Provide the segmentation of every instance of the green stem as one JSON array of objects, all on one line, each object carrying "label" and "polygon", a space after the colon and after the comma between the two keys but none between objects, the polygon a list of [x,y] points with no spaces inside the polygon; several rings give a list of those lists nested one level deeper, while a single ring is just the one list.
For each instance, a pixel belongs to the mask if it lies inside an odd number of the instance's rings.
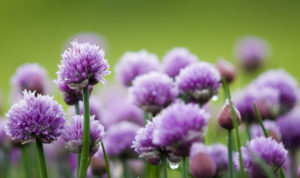
[{"label": "green stem", "polygon": [[163,155],[162,160],[162,178],[167,178],[168,177],[167,174],[167,164],[166,157],[167,156]]},{"label": "green stem", "polygon": [[10,163],[10,159],[9,155],[10,157],[10,152],[8,148],[4,148],[3,151],[4,155],[3,155],[4,157],[3,164],[4,162],[3,167],[3,176],[4,178],[8,178],[9,176],[9,169]]},{"label": "green stem", "polygon": [[22,146],[21,151],[22,149],[22,155],[21,155],[23,163],[25,175],[26,178],[31,178],[30,169],[29,167],[30,163],[29,165],[30,161],[28,155],[28,147],[29,146],[26,145]]},{"label": "green stem", "polygon": [[[48,177],[47,172],[46,162],[44,154],[43,145],[40,139],[36,138],[36,144],[38,152],[39,163],[40,175],[41,178],[46,178]],[[29,164],[28,162],[27,164]]]},{"label": "green stem", "polygon": [[239,132],[237,118],[235,111],[233,107],[233,102],[232,104],[230,92],[226,81],[223,77],[222,79],[223,87],[224,87],[225,93],[229,102],[231,113],[233,120],[235,133],[237,145],[237,147],[239,155],[240,170],[241,174],[241,178],[245,178],[244,166],[243,161],[241,149],[241,144]]},{"label": "green stem", "polygon": [[83,96],[84,116],[83,135],[83,143],[82,148],[80,165],[79,170],[78,178],[85,178],[87,175],[88,164],[89,154],[90,128],[90,118],[89,99],[89,95],[88,86],[86,86],[83,90]]},{"label": "green stem", "polygon": [[228,140],[227,138],[228,152],[228,157],[229,173],[229,178],[233,178],[234,177],[233,166],[232,151],[232,138],[231,129],[228,129],[228,134],[227,132]]},{"label": "green stem", "polygon": [[244,123],[246,124],[246,132],[249,140],[251,140],[251,136],[250,127],[250,123],[248,122]]},{"label": "green stem", "polygon": [[185,156],[183,157],[182,158],[182,178],[187,178],[187,165],[186,160],[187,160]]},{"label": "green stem", "polygon": [[297,177],[296,172],[297,172],[296,165],[296,151],[292,150],[290,151],[291,161],[291,166],[290,170],[291,168],[291,173],[292,177]]},{"label": "green stem", "polygon": [[128,178],[128,169],[126,159],[122,159],[123,171],[123,178]]},{"label": "green stem", "polygon": [[105,149],[103,142],[101,142],[101,145],[103,153],[104,156],[106,169],[107,175],[108,178],[111,178],[110,172],[111,174],[110,169],[110,167],[107,155]]},{"label": "green stem", "polygon": [[[79,173],[80,164],[81,158],[81,153],[77,153],[77,176]],[[75,105],[75,111],[76,115],[80,115],[79,101],[75,102],[74,107]]]}]

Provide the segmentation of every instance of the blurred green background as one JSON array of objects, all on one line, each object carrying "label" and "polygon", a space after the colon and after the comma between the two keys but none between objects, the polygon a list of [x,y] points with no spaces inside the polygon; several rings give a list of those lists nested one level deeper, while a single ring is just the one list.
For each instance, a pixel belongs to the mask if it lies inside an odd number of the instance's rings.
[{"label": "blurred green background", "polygon": [[[234,62],[232,49],[234,44],[239,37],[247,35],[255,35],[265,38],[272,46],[272,56],[265,66],[267,68],[284,68],[299,79],[300,75],[299,64],[300,48],[300,1],[258,1],[181,1],[173,0],[147,1],[133,0],[129,1],[119,0],[101,1],[51,0],[32,0],[28,1],[14,0],[0,0],[0,21],[1,25],[0,32],[0,62],[0,87],[4,96],[8,94],[10,87],[10,77],[15,71],[18,66],[26,62],[37,62],[46,67],[51,78],[55,80],[57,68],[61,58],[60,56],[68,39],[79,32],[90,32],[99,34],[107,40],[108,46],[107,57],[112,67],[127,49],[135,51],[144,48],[156,54],[161,58],[171,48],[181,46],[188,48],[202,60],[214,62],[218,56],[222,56]],[[241,73],[233,87],[242,86],[247,80],[243,78],[246,74]],[[114,80],[114,74],[108,78]]]}]

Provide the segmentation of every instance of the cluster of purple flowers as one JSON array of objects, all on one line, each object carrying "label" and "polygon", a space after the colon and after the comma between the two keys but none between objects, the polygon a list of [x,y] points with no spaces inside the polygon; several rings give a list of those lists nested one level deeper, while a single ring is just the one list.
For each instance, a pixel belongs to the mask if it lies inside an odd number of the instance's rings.
[{"label": "cluster of purple flowers", "polygon": [[[118,91],[108,96],[101,97],[92,94],[94,86],[100,82],[105,83],[104,76],[110,74],[108,62],[105,58],[105,52],[96,45],[86,42],[80,43],[75,40],[68,49],[64,51],[55,82],[66,104],[74,106],[69,109],[70,117],[67,123],[63,109],[52,97],[48,96],[49,91],[49,81],[46,71],[37,64],[26,64],[20,67],[12,79],[12,84],[17,93],[21,96],[6,114],[7,119],[0,119],[0,148],[7,148],[15,142],[29,145],[36,140],[38,150],[43,148],[42,142],[50,145],[45,147],[46,156],[54,162],[63,162],[61,158],[69,158],[72,173],[78,177],[107,176],[120,175],[119,166],[116,162],[122,162],[122,171],[125,178],[128,170],[136,177],[144,176],[144,169],[148,169],[140,158],[144,159],[152,165],[162,165],[162,169],[166,169],[166,162],[177,164],[182,161],[183,174],[186,174],[186,161],[188,156],[190,173],[195,177],[217,178],[226,176],[231,170],[245,172],[252,178],[264,178],[267,174],[263,166],[270,167],[271,173],[278,174],[278,170],[288,165],[289,156],[296,154],[300,144],[300,112],[297,106],[299,98],[299,91],[297,81],[289,74],[282,69],[266,71],[242,90],[235,93],[233,97],[233,106],[225,84],[233,81],[236,76],[237,71],[233,65],[224,59],[219,60],[215,65],[202,61],[198,61],[198,57],[185,48],[174,48],[165,55],[161,65],[157,56],[144,50],[137,52],[126,52],[116,66],[116,76],[125,91],[124,96]],[[253,69],[258,67],[262,61],[268,58],[269,52],[268,45],[259,38],[243,38],[236,47],[236,56],[245,69]],[[206,134],[208,126],[211,122],[211,109],[206,106],[213,97],[218,95],[222,81],[225,89],[226,101],[218,116],[218,123],[228,131],[228,147],[219,143],[209,145]],[[239,124],[244,124],[249,127],[249,141],[243,146],[237,145],[239,153],[232,150],[231,140],[234,128],[235,139],[239,140]],[[263,120],[260,126],[257,122],[260,118],[254,110],[254,102]],[[73,154],[61,150],[65,149],[78,155],[76,160]],[[103,97],[109,97],[108,102]],[[232,122],[236,118],[237,123]]]}]

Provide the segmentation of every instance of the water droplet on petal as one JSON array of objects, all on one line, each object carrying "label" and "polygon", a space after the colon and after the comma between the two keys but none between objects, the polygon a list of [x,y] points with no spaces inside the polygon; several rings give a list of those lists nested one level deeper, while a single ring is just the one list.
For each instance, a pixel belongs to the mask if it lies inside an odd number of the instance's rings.
[{"label": "water droplet on petal", "polygon": [[176,170],[179,166],[179,163],[171,162],[169,162],[169,164],[170,168],[174,170],[175,168]]}]

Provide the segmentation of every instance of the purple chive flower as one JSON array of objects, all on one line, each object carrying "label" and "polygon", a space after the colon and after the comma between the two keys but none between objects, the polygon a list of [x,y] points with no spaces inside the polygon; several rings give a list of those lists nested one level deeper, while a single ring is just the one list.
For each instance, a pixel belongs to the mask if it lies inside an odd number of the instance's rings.
[{"label": "purple chive flower", "polygon": [[256,161],[254,155],[259,158],[263,160],[263,161],[274,169],[278,169],[279,168],[287,161],[288,157],[288,152],[284,147],[282,143],[277,142],[271,138],[261,137],[256,137],[246,144],[246,147],[242,147],[243,159],[244,165],[246,170],[249,174],[251,178],[253,178],[266,177],[266,176],[263,170]]},{"label": "purple chive flower", "polygon": [[279,100],[280,104],[279,109],[280,114],[286,113],[286,112],[290,111],[293,107],[297,105],[299,98],[299,90],[297,81],[289,74],[282,69],[278,69],[280,70],[271,70],[264,73],[259,76],[253,83],[260,91],[261,88],[268,87],[272,88],[278,91],[279,95]]},{"label": "purple chive flower", "polygon": [[6,131],[7,130],[6,128],[7,120],[3,118],[0,117],[0,148],[8,148],[10,144],[10,140],[11,140],[9,136]]},{"label": "purple chive flower", "polygon": [[32,63],[34,64],[25,64],[17,68],[15,75],[11,78],[11,82],[13,91],[14,98],[18,99],[22,98],[22,93],[25,90],[36,91],[36,94],[45,94],[49,93],[50,89],[50,82],[46,70],[38,64],[36,63]]},{"label": "purple chive flower", "polygon": [[217,166],[209,152],[209,147],[201,143],[194,143],[191,148],[190,155],[189,166],[190,164],[190,170],[191,174],[195,177],[211,178],[215,176],[216,175],[217,167]]},{"label": "purple chive flower", "polygon": [[[90,113],[90,115],[94,115],[94,119],[100,121],[102,124],[102,120],[101,113],[102,115],[101,109],[102,109],[100,101],[98,100],[101,100],[93,96],[92,95],[89,99]],[[79,105],[79,110],[81,115],[83,115],[83,102],[80,102]],[[70,109],[70,116],[76,115],[75,109],[76,108],[72,107]]]},{"label": "purple chive flower", "polygon": [[17,103],[13,105],[6,115],[8,119],[7,128],[8,126],[8,133],[14,140],[20,141],[24,143],[29,142],[36,138],[40,139],[44,143],[50,143],[55,140],[60,136],[64,126],[65,121],[65,117],[62,106],[57,103],[52,97],[39,94],[36,96],[35,92],[30,92],[24,91],[24,98]]},{"label": "purple chive flower", "polygon": [[196,62],[198,59],[196,55],[190,53],[188,49],[184,48],[174,48],[168,52],[166,56],[164,56],[163,61],[164,73],[173,78],[179,74],[180,70],[184,68],[190,64]]},{"label": "purple chive flower", "polygon": [[300,109],[298,108],[296,108],[294,109],[288,113],[278,118],[278,119],[276,122],[280,130],[282,138],[282,141],[286,147],[290,150],[295,150],[300,147]]},{"label": "purple chive flower", "polygon": [[[65,126],[65,128],[62,134],[62,137],[66,143],[66,148],[70,151],[76,153],[81,153],[82,146],[83,130],[83,116],[81,115],[77,115],[73,116],[70,124]],[[99,148],[101,140],[103,139],[105,133],[104,132],[104,128],[100,123],[100,122],[94,119],[96,117],[92,116],[90,118],[90,143],[89,152],[90,156],[91,156],[97,152]]]},{"label": "purple chive flower", "polygon": [[120,122],[125,121],[131,122],[142,126],[144,123],[144,115],[142,110],[136,106],[131,103],[125,101],[121,99],[120,99],[115,102],[109,105],[108,107],[105,111],[103,115],[103,120],[102,120],[105,127],[109,127]]},{"label": "purple chive flower", "polygon": [[203,109],[199,108],[199,106],[194,104],[190,104],[176,103],[163,110],[158,116],[153,119],[156,125],[156,129],[154,130],[153,137],[153,143],[159,146],[168,147],[178,156],[189,156],[190,147],[193,142],[201,141],[205,131],[210,115]]},{"label": "purple chive flower", "polygon": [[165,74],[157,72],[150,72],[150,73],[143,75],[140,76],[135,79],[132,86],[129,90],[130,98],[131,102],[142,108],[142,109],[155,115],[161,111],[164,108],[171,104],[176,98],[178,94],[176,88],[175,88],[173,80]]},{"label": "purple chive flower", "polygon": [[254,111],[253,104],[255,102],[258,110],[260,113],[263,119],[275,119],[279,114],[279,108],[280,102],[279,97],[279,93],[276,89],[269,87],[268,86],[259,88],[255,87],[256,86],[252,84],[243,90],[237,92],[233,97],[233,102],[236,107],[240,112],[242,119],[248,122],[252,122],[256,121],[256,115]]},{"label": "purple chive flower", "polygon": [[104,51],[97,46],[86,43],[80,44],[76,41],[71,42],[72,48],[66,49],[62,55],[62,60],[59,66],[59,71],[57,72],[58,80],[63,82],[67,84],[70,88],[75,89],[81,89],[89,85],[94,85],[99,82],[105,83],[105,79],[103,77],[110,74],[109,68],[109,64],[108,64],[106,59],[104,59],[105,54]]},{"label": "purple chive flower", "polygon": [[160,147],[154,144],[153,141],[153,133],[155,128],[155,124],[153,122],[149,121],[148,121],[145,127],[139,129],[136,136],[132,146],[134,149],[139,155],[139,156],[144,158],[150,163],[154,165],[158,165],[162,158],[162,153]]},{"label": "purple chive flower", "polygon": [[270,48],[268,44],[263,39],[256,37],[244,37],[238,41],[235,47],[235,54],[236,58],[241,65],[241,66],[247,70],[252,70],[257,68],[269,57],[270,53]]},{"label": "purple chive flower", "polygon": [[221,78],[220,74],[214,66],[206,62],[199,62],[199,63],[192,65],[188,66],[180,71],[179,75],[176,78],[176,84],[179,90],[180,94],[185,95],[191,100],[194,101],[199,102],[203,104],[207,102],[213,95],[216,95],[221,84],[220,85]]},{"label": "purple chive flower", "polygon": [[[55,83],[57,84],[58,88],[61,92],[64,100],[66,104],[70,105],[74,105],[77,102],[83,99],[82,96],[82,90],[76,89],[71,89],[68,85],[68,84],[58,80],[56,80]],[[89,93],[91,93],[93,88],[94,87],[90,85],[89,88]]]},{"label": "purple chive flower", "polygon": [[145,74],[151,71],[157,71],[159,67],[158,57],[154,54],[149,53],[145,50],[142,50],[138,52],[126,52],[122,57],[119,62],[116,66],[116,71],[117,77],[123,86],[131,86],[133,81],[136,77],[140,75]]},{"label": "purple chive flower", "polygon": [[[268,132],[271,138],[272,138],[278,142],[282,141],[281,140],[281,135],[279,127],[278,127],[274,121],[266,120],[263,122],[265,128]],[[258,124],[254,124],[256,125],[252,125],[250,129],[251,137],[252,138],[265,136],[263,131],[260,125]]]},{"label": "purple chive flower", "polygon": [[[201,143],[194,143],[191,148],[190,155],[191,157],[201,152],[207,154],[211,157],[214,162],[216,166],[216,174],[218,175],[222,174],[227,171],[228,167],[228,151],[226,146],[221,144],[215,144],[207,146]],[[238,153],[233,153],[233,158],[235,169],[238,169],[238,166],[235,164],[238,164],[238,159],[235,159],[235,155],[236,157]]]},{"label": "purple chive flower", "polygon": [[108,128],[107,133],[104,139],[104,143],[107,154],[111,156],[130,157],[134,155],[135,155],[133,150],[131,147],[133,141],[140,126],[136,125],[136,124],[124,121],[117,124],[115,124]]}]

